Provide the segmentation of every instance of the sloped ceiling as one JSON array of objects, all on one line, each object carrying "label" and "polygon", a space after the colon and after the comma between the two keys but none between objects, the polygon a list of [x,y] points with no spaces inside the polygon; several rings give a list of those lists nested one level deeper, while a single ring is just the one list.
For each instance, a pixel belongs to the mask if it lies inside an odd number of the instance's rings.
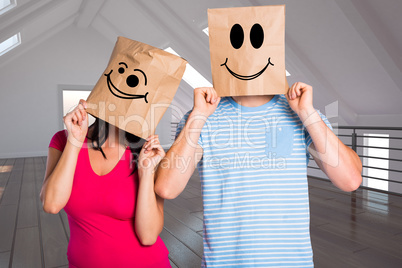
[{"label": "sloped ceiling", "polygon": [[[383,115],[395,115],[402,116],[402,15],[402,1],[398,0],[303,0],[273,1],[251,0],[247,1],[233,0],[51,0],[18,0],[18,6],[0,16],[0,42],[21,31],[22,45],[0,57],[0,68],[4,66],[55,34],[72,25],[79,30],[94,29],[113,43],[119,35],[124,36],[162,48],[171,47],[183,57],[211,82],[208,38],[202,30],[207,27],[207,8],[279,4],[286,4],[286,68],[290,72],[289,83],[304,81],[314,86],[315,105],[322,109],[331,104],[338,103],[340,116],[347,124],[356,124],[358,116]],[[183,83],[174,100],[180,105],[192,107],[192,89]]]}]

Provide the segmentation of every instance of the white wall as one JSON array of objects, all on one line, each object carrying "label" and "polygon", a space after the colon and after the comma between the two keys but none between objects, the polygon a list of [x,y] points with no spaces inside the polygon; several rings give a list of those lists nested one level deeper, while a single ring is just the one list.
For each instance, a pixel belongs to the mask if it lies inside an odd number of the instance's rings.
[{"label": "white wall", "polygon": [[0,68],[0,151],[0,158],[46,155],[49,142],[53,134],[60,129],[62,119],[60,115],[60,98],[58,85],[75,85],[92,86],[96,83],[106,66],[114,44],[96,32],[89,29],[84,30],[71,26],[31,49]]}]

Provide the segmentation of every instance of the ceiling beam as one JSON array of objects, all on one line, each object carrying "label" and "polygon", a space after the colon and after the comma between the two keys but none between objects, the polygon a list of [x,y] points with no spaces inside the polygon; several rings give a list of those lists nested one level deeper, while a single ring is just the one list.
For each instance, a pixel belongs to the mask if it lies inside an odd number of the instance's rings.
[{"label": "ceiling beam", "polygon": [[125,35],[110,23],[105,17],[100,14],[93,20],[92,25],[92,27],[96,30],[107,39],[114,43],[117,41],[117,36],[125,36]]},{"label": "ceiling beam", "polygon": [[[17,9],[18,13],[10,13],[15,15],[5,21],[0,20],[0,25],[5,28],[0,28],[1,32],[0,37],[0,41],[4,40],[25,28],[26,26],[31,24],[39,18],[41,18],[50,14],[55,10],[61,7],[70,5],[72,1],[54,0],[52,1],[46,0],[44,1],[40,1],[39,3],[30,5],[26,4],[26,5],[20,7],[22,10]],[[80,0],[76,0],[72,2],[82,1]],[[34,0],[30,2],[35,2]],[[4,25],[1,24],[4,23]]]},{"label": "ceiling beam", "polygon": [[29,17],[35,17],[41,13],[49,8],[50,4],[54,5],[58,5],[63,0],[50,1],[52,0],[43,0],[39,1],[30,1],[24,5],[18,6],[18,2],[16,7],[8,12],[0,16],[0,31],[2,32],[1,36],[3,37],[4,30],[9,27],[13,25],[20,24],[20,20],[25,20]]},{"label": "ceiling beam", "polygon": [[29,42],[22,42],[18,49],[15,49],[6,54],[2,56],[2,60],[0,62],[0,69],[6,65],[22,55],[30,50],[43,43],[51,37],[73,24],[78,14],[72,14],[72,15],[51,28],[51,29],[47,31],[43,34],[37,36],[33,39],[29,40]]},{"label": "ceiling beam", "polygon": [[75,25],[79,28],[84,28],[84,29],[89,27],[101,9],[105,2],[105,0],[83,0],[83,2],[81,6],[80,14]]},{"label": "ceiling beam", "polygon": [[[159,32],[161,32],[170,43],[169,45],[181,56],[190,62],[193,67],[204,76],[207,80],[212,81],[210,67],[210,62],[204,59],[209,59],[209,44],[208,37],[202,33],[202,29],[198,29],[194,30],[187,22],[183,21],[180,17],[165,1],[154,0],[152,1],[130,1],[136,8],[141,10],[145,14],[152,19],[149,21],[162,30]],[[202,34],[196,34],[198,30]],[[193,52],[197,50],[197,54]]]}]

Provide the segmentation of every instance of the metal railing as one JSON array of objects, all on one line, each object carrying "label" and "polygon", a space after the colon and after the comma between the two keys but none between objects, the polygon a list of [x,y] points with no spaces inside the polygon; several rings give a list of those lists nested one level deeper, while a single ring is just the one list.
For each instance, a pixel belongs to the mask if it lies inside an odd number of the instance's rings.
[{"label": "metal railing", "polygon": [[[360,187],[365,188],[369,188],[381,192],[393,193],[395,194],[402,195],[402,127],[378,127],[356,126],[333,126],[334,131],[343,142],[346,145],[353,149],[361,159],[363,164],[363,172],[362,177],[367,180],[387,181],[389,185],[388,191],[381,190],[363,185]],[[389,147],[374,146],[370,146],[366,144],[365,139],[388,139],[389,143]],[[372,169],[386,171],[388,172],[388,178],[384,178],[366,175],[368,169]],[[367,165],[367,159],[375,159],[388,161],[388,168]],[[388,150],[389,157],[382,157],[374,155],[368,155],[367,151],[370,149],[377,149]],[[310,164],[314,161],[310,161],[308,168],[313,170],[319,168]],[[311,178],[324,179],[324,177],[318,176],[310,176]],[[380,136],[384,134],[389,136]]]}]

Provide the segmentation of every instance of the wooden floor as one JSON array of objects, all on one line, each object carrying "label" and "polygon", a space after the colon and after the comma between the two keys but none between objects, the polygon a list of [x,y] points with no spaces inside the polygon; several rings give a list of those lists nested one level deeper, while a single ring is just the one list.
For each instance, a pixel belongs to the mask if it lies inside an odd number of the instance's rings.
[{"label": "wooden floor", "polygon": [[[311,232],[314,254],[315,267],[332,268],[346,267],[383,268],[402,267],[402,197],[359,189],[354,194],[341,192],[326,181],[310,179],[311,219]],[[42,212],[38,197],[45,170],[45,157],[36,158],[0,159],[0,267],[68,267],[66,252],[69,235],[68,223],[64,211],[55,216]],[[165,227],[161,235],[170,252],[170,259],[173,267],[200,267],[202,254],[202,201],[198,176],[195,172],[184,192],[177,199],[165,201]]]}]

